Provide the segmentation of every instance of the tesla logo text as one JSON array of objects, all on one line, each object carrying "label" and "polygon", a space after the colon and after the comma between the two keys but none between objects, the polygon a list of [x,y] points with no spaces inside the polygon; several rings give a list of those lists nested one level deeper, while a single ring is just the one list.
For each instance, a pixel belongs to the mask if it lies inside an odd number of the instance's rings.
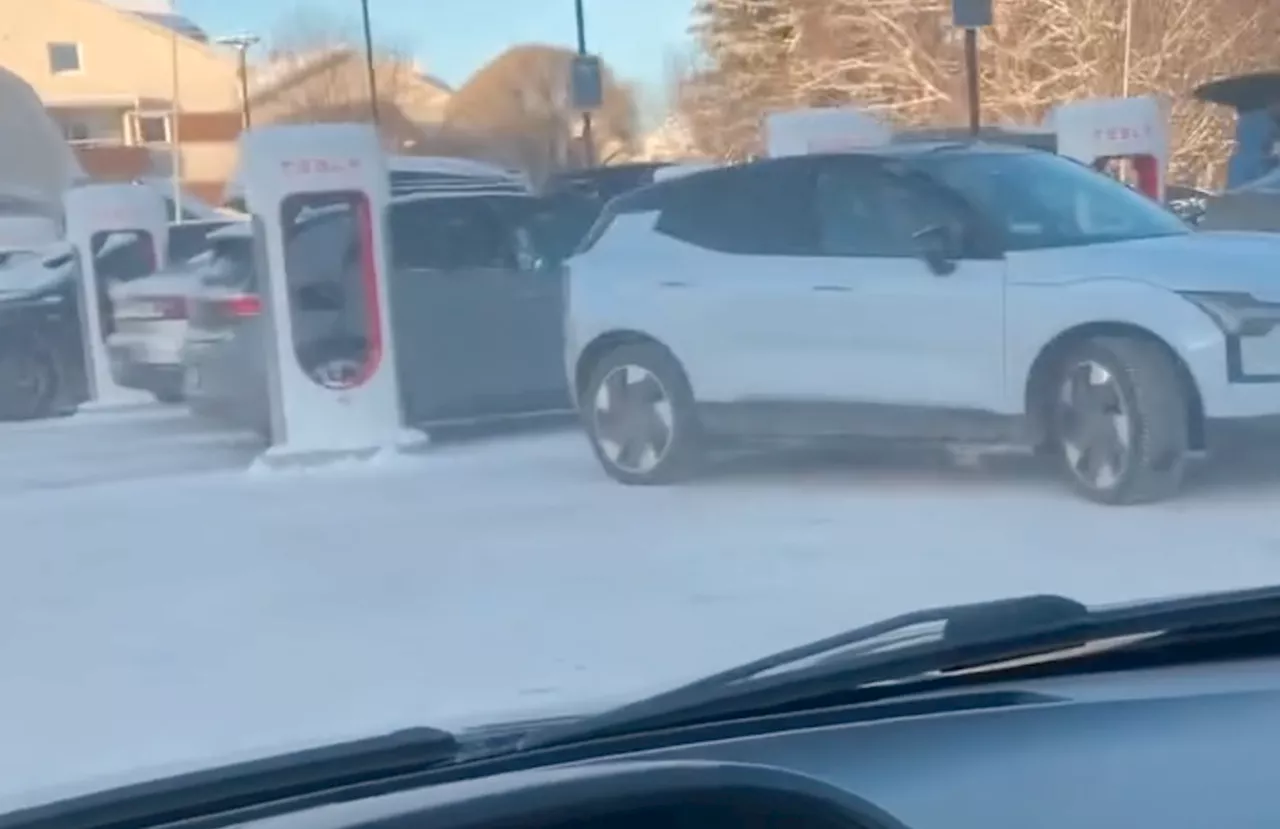
[{"label": "tesla logo text", "polygon": [[1120,126],[1118,127],[1101,128],[1094,131],[1095,140],[1102,141],[1122,141],[1138,139],[1148,137],[1152,131],[1149,125],[1143,128]]},{"label": "tesla logo text", "polygon": [[286,175],[334,174],[347,172],[359,169],[361,165],[360,160],[356,158],[337,159],[325,158],[305,158],[281,162],[281,169]]}]

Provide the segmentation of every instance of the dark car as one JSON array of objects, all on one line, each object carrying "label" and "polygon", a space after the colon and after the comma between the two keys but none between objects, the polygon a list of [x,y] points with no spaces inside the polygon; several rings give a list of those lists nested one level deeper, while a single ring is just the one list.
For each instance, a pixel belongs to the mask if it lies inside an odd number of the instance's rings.
[{"label": "dark car", "polygon": [[653,183],[658,170],[671,166],[668,162],[647,162],[609,166],[565,172],[551,177],[544,189],[541,200],[543,206],[533,230],[542,249],[550,258],[565,259],[576,249],[610,200],[631,191]]},{"label": "dark car", "polygon": [[6,287],[3,283],[6,274],[0,268],[0,420],[22,420],[40,418],[71,411],[88,397],[77,293],[75,257],[70,248],[42,259],[21,265],[24,270],[38,268],[47,274],[48,280],[30,282],[26,287]]},{"label": "dark car", "polygon": [[[568,392],[562,366],[562,274],[557,262],[539,256],[530,228],[543,205],[534,197],[509,193],[456,195],[414,193],[393,197],[389,223],[392,257],[389,290],[404,421],[414,425],[495,418],[568,408]],[[216,261],[191,301],[184,362],[187,372],[186,395],[193,410],[266,433],[269,424],[266,326],[260,311],[260,276],[248,227],[217,234],[211,239]],[[301,215],[287,230],[286,259],[308,278],[293,319],[302,371],[321,382],[361,358],[366,344],[350,323],[357,298],[345,295],[341,285],[354,264],[350,252],[356,235],[351,211],[321,211]]]},{"label": "dark car", "polygon": [[[72,248],[54,248],[46,255],[14,250],[0,255],[0,420],[34,419],[72,411],[89,397],[78,286],[79,265]],[[115,323],[108,286],[112,282],[127,282],[155,272],[156,264],[151,246],[141,234],[103,233],[95,240],[93,253],[98,281],[99,316],[104,338],[112,333]],[[218,220],[172,225],[168,238],[168,256],[171,262],[188,258],[207,245],[204,237],[229,221]],[[5,285],[5,277],[21,278],[20,284]],[[42,272],[47,278],[32,278]]]}]

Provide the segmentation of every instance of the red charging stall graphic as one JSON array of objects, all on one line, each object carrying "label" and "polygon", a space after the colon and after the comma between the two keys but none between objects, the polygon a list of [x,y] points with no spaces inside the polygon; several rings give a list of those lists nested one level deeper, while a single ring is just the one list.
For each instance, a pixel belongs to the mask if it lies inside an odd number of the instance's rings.
[{"label": "red charging stall graphic", "polygon": [[294,355],[308,377],[322,387],[338,390],[359,388],[369,382],[380,368],[385,350],[378,268],[375,254],[374,213],[366,194],[350,191],[296,193],[283,199],[280,219],[285,230],[285,273],[293,315]]}]

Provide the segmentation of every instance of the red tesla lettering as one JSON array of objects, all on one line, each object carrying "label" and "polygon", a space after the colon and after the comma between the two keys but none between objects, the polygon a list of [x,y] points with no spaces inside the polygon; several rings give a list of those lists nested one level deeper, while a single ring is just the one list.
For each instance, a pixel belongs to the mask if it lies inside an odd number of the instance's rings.
[{"label": "red tesla lettering", "polygon": [[282,171],[291,175],[334,174],[359,169],[361,165],[359,159],[354,158],[342,159],[306,158],[280,162]]}]

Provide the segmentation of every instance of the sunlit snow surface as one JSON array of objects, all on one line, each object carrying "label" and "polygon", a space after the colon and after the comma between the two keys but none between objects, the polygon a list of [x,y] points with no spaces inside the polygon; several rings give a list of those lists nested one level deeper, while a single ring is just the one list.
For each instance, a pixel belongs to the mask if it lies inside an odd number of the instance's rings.
[{"label": "sunlit snow surface", "polygon": [[1077,501],[1052,479],[1010,459],[983,473],[909,459],[780,459],[673,488],[624,488],[605,479],[579,434],[538,434],[434,447],[423,455],[389,463],[267,474],[244,472],[257,447],[245,438],[212,432],[178,410],[143,409],[0,427],[0,514],[6,538],[0,558],[0,808],[86,781],[112,782],[140,769],[165,769],[422,723],[454,726],[495,716],[615,701],[874,618],[927,605],[1052,590],[1096,602],[1280,581],[1280,460],[1254,459],[1253,469],[1216,472],[1176,502],[1144,508],[1106,509]]}]

